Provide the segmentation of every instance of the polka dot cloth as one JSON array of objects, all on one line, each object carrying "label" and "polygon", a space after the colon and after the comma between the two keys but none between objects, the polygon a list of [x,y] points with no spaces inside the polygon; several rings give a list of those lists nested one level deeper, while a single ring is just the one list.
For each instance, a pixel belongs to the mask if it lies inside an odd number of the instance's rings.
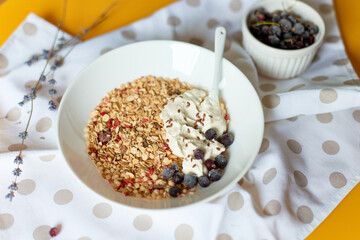
[{"label": "polka dot cloth", "polygon": [[[228,34],[224,56],[242,70],[256,88],[263,106],[266,123],[264,136],[257,158],[245,176],[226,193],[209,202],[172,213],[137,210],[123,207],[97,195],[87,188],[74,176],[57,150],[56,135],[56,112],[48,112],[46,94],[49,88],[46,82],[41,84],[35,104],[36,110],[29,128],[29,138],[22,148],[16,134],[22,130],[28,114],[28,104],[21,108],[17,104],[22,96],[34,86],[43,62],[28,67],[23,65],[26,57],[41,51],[56,32],[56,28],[31,13],[14,33],[18,41],[10,42],[0,49],[0,103],[4,103],[0,109],[0,126],[7,134],[0,134],[0,158],[7,161],[0,161],[0,182],[10,184],[12,160],[20,149],[24,150],[24,173],[19,177],[17,194],[14,199],[16,207],[0,197],[0,232],[5,239],[31,236],[35,239],[50,239],[48,232],[51,227],[60,226],[61,239],[91,240],[100,238],[117,240],[120,236],[125,239],[174,239],[178,240],[205,239],[228,240],[245,239],[292,239],[295,234],[300,239],[305,238],[335,207],[355,185],[359,180],[360,167],[357,163],[360,147],[360,107],[354,99],[359,99],[359,81],[345,53],[339,31],[336,26],[335,13],[330,0],[321,0],[312,4],[321,14],[329,27],[325,40],[310,68],[298,78],[283,80],[273,80],[258,76],[253,64],[248,56],[240,46],[242,35],[240,24],[243,14],[255,0],[248,1],[242,0],[186,0],[175,3],[147,18],[105,35],[85,42],[64,60],[65,68],[59,68],[56,72],[57,83],[54,101],[60,103],[65,90],[77,73],[95,59],[121,45],[137,41],[156,39],[172,39],[189,42],[209,49],[213,48],[213,34],[217,25],[226,26]],[[83,49],[87,51],[86,58],[81,58]],[[272,228],[276,225],[286,227]]]}]

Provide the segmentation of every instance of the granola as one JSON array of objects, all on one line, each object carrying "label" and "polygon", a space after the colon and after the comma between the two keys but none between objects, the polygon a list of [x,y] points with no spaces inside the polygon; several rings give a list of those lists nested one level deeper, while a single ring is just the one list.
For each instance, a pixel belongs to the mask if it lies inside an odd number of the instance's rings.
[{"label": "granola", "polygon": [[102,99],[100,103],[91,113],[91,118],[85,129],[85,136],[87,140],[87,150],[91,159],[104,179],[108,180],[113,189],[128,196],[151,199],[160,199],[170,197],[169,190],[172,186],[178,185],[181,190],[180,197],[194,190],[188,190],[181,184],[176,184],[170,179],[164,179],[161,173],[164,168],[174,163],[178,165],[181,171],[183,159],[173,154],[169,147],[163,122],[160,118],[160,114],[171,96],[179,95],[195,87],[186,83],[182,83],[177,79],[172,79],[150,76],[146,76],[120,86],[111,91]]}]

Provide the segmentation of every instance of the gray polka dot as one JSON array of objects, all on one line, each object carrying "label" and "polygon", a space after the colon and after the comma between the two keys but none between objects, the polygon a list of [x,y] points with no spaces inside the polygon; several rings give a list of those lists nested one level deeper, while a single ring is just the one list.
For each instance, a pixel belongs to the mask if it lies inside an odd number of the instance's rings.
[{"label": "gray polka dot", "polygon": [[62,96],[61,96],[56,99],[58,103],[59,105],[62,99]]},{"label": "gray polka dot", "polygon": [[37,33],[37,29],[36,25],[35,25],[32,23],[27,22],[27,24],[26,22],[23,26],[23,30],[26,35],[35,35]]},{"label": "gray polka dot", "polygon": [[277,107],[280,103],[280,97],[278,95],[274,94],[269,94],[271,95],[265,95],[262,99],[262,104],[266,107],[271,109]]},{"label": "gray polka dot", "polygon": [[149,230],[152,226],[153,222],[152,223],[152,219],[149,215],[143,214],[138,216],[134,219],[133,224],[136,229],[140,231],[145,231]]},{"label": "gray polka dot", "polygon": [[14,219],[13,215],[12,215],[8,213],[2,213],[4,214],[0,214],[0,229],[3,230],[9,229],[14,223]]},{"label": "gray polka dot", "polygon": [[18,183],[18,193],[24,195],[28,195],[32,193],[35,189],[36,187],[36,183],[31,179],[24,179]]},{"label": "gray polka dot", "polygon": [[259,152],[259,154],[265,152],[269,147],[270,143],[268,139],[267,138],[263,138],[263,139]]},{"label": "gray polka dot", "polygon": [[237,12],[241,10],[242,6],[242,4],[240,0],[231,0],[230,5],[230,9],[235,12]]},{"label": "gray polka dot", "polygon": [[136,36],[135,32],[130,30],[125,30],[121,32],[121,34],[124,39],[131,40],[135,40]]},{"label": "gray polka dot", "polygon": [[112,213],[112,206],[107,203],[98,203],[100,204],[96,204],[93,208],[93,213],[96,217],[104,219],[105,218],[109,217]]},{"label": "gray polka dot", "polygon": [[305,84],[299,84],[295,86],[288,90],[290,91],[294,91],[301,88],[305,86]]},{"label": "gray polka dot", "polygon": [[5,55],[0,53],[0,69],[4,69],[8,66],[9,62],[6,56]]},{"label": "gray polka dot", "polygon": [[295,140],[291,139],[287,141],[287,145],[290,150],[294,153],[297,154],[301,153],[302,150],[302,146]]},{"label": "gray polka dot", "polygon": [[333,62],[333,64],[337,66],[341,66],[345,65],[349,63],[349,59],[340,59]]},{"label": "gray polka dot", "polygon": [[93,240],[89,237],[85,236],[81,237],[77,240]]},{"label": "gray polka dot", "polygon": [[34,230],[33,235],[34,240],[50,240],[51,238],[50,233],[49,235],[50,228],[51,230],[51,227],[47,225],[43,225],[41,226],[40,226]]},{"label": "gray polka dot", "polygon": [[327,14],[331,13],[333,9],[331,5],[329,4],[320,4],[319,9],[320,13],[323,14]]},{"label": "gray polka dot", "polygon": [[[105,48],[100,51],[100,55],[102,55],[112,50],[114,48]],[[123,34],[123,33],[122,32],[122,34]]]},{"label": "gray polka dot", "polygon": [[320,91],[319,97],[321,102],[325,104],[333,103],[337,99],[338,95],[336,91],[333,89],[325,88]]},{"label": "gray polka dot", "polygon": [[228,36],[225,41],[224,52],[228,52],[226,51],[230,50],[231,46],[232,46],[232,42],[230,38]]},{"label": "gray polka dot", "polygon": [[41,118],[36,125],[36,130],[39,132],[45,132],[49,130],[51,128],[52,122],[51,118],[47,117],[43,117],[45,118]]},{"label": "gray polka dot", "polygon": [[298,207],[297,212],[297,216],[300,221],[306,224],[311,223],[313,220],[314,216],[312,210],[307,206],[303,206],[305,205]]},{"label": "gray polka dot", "polygon": [[207,22],[207,27],[211,29],[212,29],[218,26],[219,24],[219,22],[215,19],[209,19]]},{"label": "gray polka dot", "polygon": [[236,211],[242,208],[244,204],[244,199],[240,192],[232,192],[228,197],[228,201],[227,201],[229,209],[233,211]]},{"label": "gray polka dot", "polygon": [[338,36],[328,36],[325,38],[325,42],[331,43],[335,43],[339,41],[340,39],[340,37]]},{"label": "gray polka dot", "polygon": [[196,45],[201,46],[205,43],[204,42],[202,39],[196,38],[192,38],[188,41],[191,43]]},{"label": "gray polka dot", "polygon": [[223,233],[219,234],[216,238],[216,240],[233,240],[233,238],[229,235],[225,233]]},{"label": "gray polka dot", "polygon": [[265,215],[272,216],[279,214],[281,210],[281,206],[279,202],[279,201],[276,200],[272,200],[268,202],[265,206],[263,212]]},{"label": "gray polka dot", "polygon": [[[38,81],[34,80],[30,80],[32,81],[29,81],[24,85],[26,89],[36,88],[35,87]],[[41,90],[43,86],[40,82],[37,87],[37,91]]]},{"label": "gray polka dot", "polygon": [[295,172],[294,170],[294,179],[297,185],[301,187],[306,187],[308,183],[307,177],[300,171],[296,170]]},{"label": "gray polka dot", "polygon": [[293,117],[285,119],[289,121],[295,122],[298,118],[297,116],[296,116]]},{"label": "gray polka dot", "polygon": [[232,33],[231,36],[236,42],[241,43],[242,43],[242,32],[240,31],[236,31]]},{"label": "gray polka dot", "polygon": [[8,145],[8,150],[11,151],[17,151],[24,150],[28,148],[26,144],[13,144],[9,146]]},{"label": "gray polka dot", "polygon": [[276,85],[268,83],[264,84],[262,84],[261,83],[260,88],[263,92],[267,92],[275,90],[276,86]]},{"label": "gray polka dot", "polygon": [[331,140],[327,140],[329,141],[325,141],[322,145],[322,148],[325,153],[330,155],[334,155],[338,153],[340,149],[340,148],[339,144],[335,141]]},{"label": "gray polka dot", "polygon": [[354,120],[358,122],[360,122],[360,110],[355,110],[352,115],[353,115]]},{"label": "gray polka dot", "polygon": [[55,158],[56,154],[51,154],[47,155],[39,156],[40,160],[41,160],[46,162],[51,161]]},{"label": "gray polka dot", "polygon": [[189,240],[193,239],[193,235],[194,235],[193,229],[190,225],[186,224],[180,224],[175,230],[175,239],[178,240]]},{"label": "gray polka dot", "polygon": [[343,83],[344,85],[348,85],[353,86],[351,85],[360,86],[360,79],[352,79],[350,80],[344,81]]},{"label": "gray polka dot", "polygon": [[189,6],[194,7],[196,7],[200,5],[200,0],[186,0],[186,2]]},{"label": "gray polka dot", "polygon": [[179,18],[175,16],[170,16],[169,18],[168,16],[167,23],[168,24],[171,26],[175,26],[173,27],[180,25],[181,23],[181,22],[180,18]]},{"label": "gray polka dot", "polygon": [[64,205],[70,203],[73,198],[73,194],[70,190],[66,189],[63,189],[56,192],[53,198],[54,202],[59,205]]},{"label": "gray polka dot", "polygon": [[333,119],[333,115],[330,113],[324,113],[320,114],[316,114],[316,118],[319,122],[324,123],[328,123],[332,121]]},{"label": "gray polka dot", "polygon": [[326,76],[318,76],[313,78],[312,77],[312,81],[323,81],[328,79],[328,77]]},{"label": "gray polka dot", "polygon": [[276,176],[277,175],[277,171],[276,168],[271,168],[267,170],[263,176],[263,182],[265,185],[270,183]]},{"label": "gray polka dot", "polygon": [[347,183],[347,180],[343,174],[339,172],[334,172],[329,176],[329,180],[332,186],[336,188],[340,188],[344,187]]},{"label": "gray polka dot", "polygon": [[20,107],[13,107],[13,108],[9,110],[5,117],[8,121],[14,121],[18,120],[21,116],[21,111]]}]

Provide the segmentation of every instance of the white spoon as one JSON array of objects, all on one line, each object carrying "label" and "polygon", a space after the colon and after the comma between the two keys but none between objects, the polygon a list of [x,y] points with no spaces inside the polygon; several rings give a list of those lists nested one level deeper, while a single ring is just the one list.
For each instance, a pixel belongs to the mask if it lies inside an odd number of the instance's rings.
[{"label": "white spoon", "polygon": [[226,36],[226,32],[225,28],[220,26],[216,28],[215,35],[215,40],[214,49],[215,53],[214,70],[214,75],[212,87],[210,96],[211,96],[216,103],[219,103],[218,93],[219,89],[219,85],[222,78],[222,67],[223,53],[225,44]]}]

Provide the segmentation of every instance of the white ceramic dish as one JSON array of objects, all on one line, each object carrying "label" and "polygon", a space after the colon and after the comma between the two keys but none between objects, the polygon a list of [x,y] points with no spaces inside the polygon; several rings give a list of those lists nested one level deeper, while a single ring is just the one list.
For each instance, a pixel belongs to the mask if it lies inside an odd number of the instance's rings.
[{"label": "white ceramic dish", "polygon": [[219,96],[224,100],[231,119],[229,130],[235,135],[235,141],[229,149],[230,159],[223,178],[206,189],[199,188],[195,195],[182,198],[176,198],[152,201],[127,197],[113,190],[107,181],[103,180],[87,154],[84,136],[84,129],[89,119],[91,111],[95,108],[106,93],[123,83],[132,81],[141,76],[150,75],[174,78],[178,77],[181,81],[185,81],[201,88],[210,88],[213,76],[214,53],[203,48],[190,44],[173,41],[145,41],[124,46],[116,49],[102,56],[80,72],[67,89],[61,101],[58,116],[58,142],[60,150],[74,174],[88,187],[103,197],[126,206],[147,209],[165,209],[181,207],[210,200],[226,192],[247,172],[257,155],[262,139],[264,122],[262,108],[258,97],[254,89],[244,74],[227,60],[223,60],[223,69],[224,83]]},{"label": "white ceramic dish", "polygon": [[248,25],[250,12],[251,12],[257,8],[262,7],[269,12],[283,9],[282,3],[287,1],[281,0],[263,0],[252,5],[244,15],[242,22],[243,40],[243,44],[245,49],[252,58],[260,74],[275,79],[285,79],[292,78],[301,74],[308,68],[312,61],[312,60],[323,41],[325,34],[325,25],[323,20],[319,14],[313,8],[301,1],[297,1],[291,10],[302,17],[305,20],[313,21],[319,28],[319,32],[317,35],[313,44],[305,48],[294,50],[285,50],[272,47],[269,46],[256,39],[249,30]]}]

